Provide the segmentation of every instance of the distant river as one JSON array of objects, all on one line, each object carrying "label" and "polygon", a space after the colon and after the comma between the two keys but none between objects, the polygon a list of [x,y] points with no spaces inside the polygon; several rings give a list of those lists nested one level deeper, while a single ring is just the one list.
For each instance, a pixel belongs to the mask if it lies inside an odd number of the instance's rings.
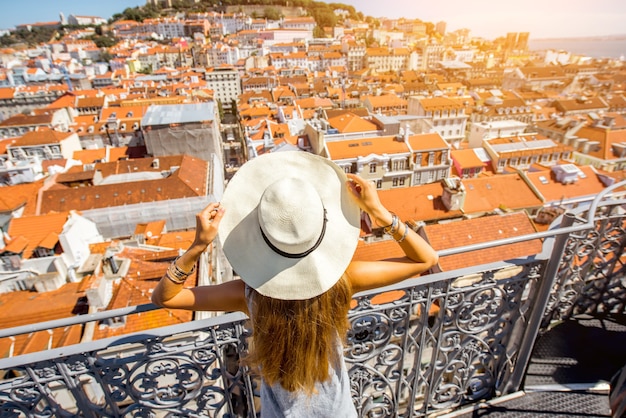
[{"label": "distant river", "polygon": [[528,43],[530,50],[545,50],[549,49],[556,50],[564,50],[576,54],[586,55],[595,58],[611,58],[618,59],[621,57],[626,57],[626,36],[611,38],[606,39],[594,38],[587,39],[583,38],[544,39],[530,39]]}]

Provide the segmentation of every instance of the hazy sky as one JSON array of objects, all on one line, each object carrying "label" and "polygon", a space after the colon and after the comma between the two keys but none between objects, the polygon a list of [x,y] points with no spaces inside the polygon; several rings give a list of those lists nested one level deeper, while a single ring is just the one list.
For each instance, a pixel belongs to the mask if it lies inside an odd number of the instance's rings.
[{"label": "hazy sky", "polygon": [[[621,34],[626,33],[626,0],[523,0],[519,1],[499,0],[333,0],[333,2],[353,5],[359,11],[371,16],[396,18],[400,17],[415,18],[432,22],[445,21],[449,31],[464,28],[471,29],[472,36],[480,36],[490,39],[504,35],[508,32],[530,32],[530,38],[567,37]],[[0,5],[4,6],[0,15],[0,28],[9,28],[19,24],[52,21],[59,21],[59,12],[63,12],[67,18],[70,14],[97,16],[107,19],[126,8],[146,4],[144,0],[0,0]]]},{"label": "hazy sky", "polygon": [[338,2],[351,5],[365,14],[376,17],[384,16],[394,18],[404,17],[415,18],[435,23],[439,21],[447,21],[447,30],[451,31],[463,28],[471,29],[472,36],[480,36],[490,39],[504,35],[508,32],[530,32],[530,38],[561,37],[572,37],[592,35],[626,34],[626,0],[524,0],[518,1],[502,0],[343,0]]}]

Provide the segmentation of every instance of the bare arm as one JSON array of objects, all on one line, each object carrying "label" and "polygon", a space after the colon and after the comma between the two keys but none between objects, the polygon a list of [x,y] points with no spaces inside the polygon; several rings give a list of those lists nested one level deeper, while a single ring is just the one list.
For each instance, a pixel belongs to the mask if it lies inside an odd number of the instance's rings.
[{"label": "bare arm", "polygon": [[[159,306],[174,309],[183,309],[203,311],[240,311],[247,312],[245,297],[245,287],[242,281],[236,280],[216,285],[185,288],[183,283],[177,283],[165,274],[152,293],[152,302]],[[184,272],[190,272],[196,264],[200,256],[217,235],[218,226],[224,214],[224,208],[217,203],[210,203],[203,211],[196,215],[196,235],[194,241],[188,250],[175,261],[177,267]]]},{"label": "bare arm", "polygon": [[[432,247],[416,233],[400,221],[397,228],[392,236],[396,241],[400,240],[399,244],[405,254],[403,258],[377,261],[352,261],[345,272],[350,281],[354,292],[361,291],[392,284],[415,276],[429,269],[438,263],[438,256]],[[348,186],[356,202],[362,210],[366,212],[380,228],[392,224],[392,214],[384,207],[380,201],[374,184],[353,174],[348,174],[349,179]]]}]

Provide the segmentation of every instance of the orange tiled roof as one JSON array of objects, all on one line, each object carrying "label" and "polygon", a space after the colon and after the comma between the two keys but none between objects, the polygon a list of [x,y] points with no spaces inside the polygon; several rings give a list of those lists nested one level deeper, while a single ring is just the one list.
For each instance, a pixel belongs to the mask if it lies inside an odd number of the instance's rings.
[{"label": "orange tiled roof", "polygon": [[398,141],[395,136],[364,138],[349,140],[345,140],[330,142],[326,143],[330,160],[339,160],[356,158],[361,157],[365,157],[371,154],[390,154],[409,153],[410,151],[407,145],[402,141]]},{"label": "orange tiled roof", "polygon": [[501,174],[493,176],[487,176],[463,180],[467,194],[464,207],[465,213],[473,213],[490,212],[498,208],[516,210],[541,207],[543,203],[540,199],[517,173],[512,174]]},{"label": "orange tiled roof", "polygon": [[[84,164],[94,163],[97,160],[103,160],[106,155],[106,148],[99,148],[97,149],[87,149],[73,152],[73,158],[80,161]],[[109,162],[116,161],[124,157],[128,157],[128,147],[113,147],[109,149]]]},{"label": "orange tiled roof", "polygon": [[450,211],[446,209],[441,198],[444,191],[440,182],[417,186],[384,190],[378,192],[380,199],[384,206],[395,213],[403,220],[423,221],[427,222],[442,219],[461,217],[464,213],[458,210]]},{"label": "orange tiled roof", "polygon": [[57,185],[49,188],[43,192],[41,200],[41,213],[47,213],[51,211],[84,210],[173,199],[202,196],[207,192],[205,184],[208,167],[208,163],[201,159],[191,157],[187,155],[159,157],[160,163],[159,168],[152,167],[153,158],[143,158],[104,163],[98,163],[95,168],[100,170],[104,178],[114,174],[137,172],[160,172],[174,166],[180,167],[168,177],[158,179],[109,184],[88,187],[70,188]]},{"label": "orange tiled roof", "polygon": [[450,154],[452,159],[456,161],[462,168],[477,167],[481,167],[486,164],[478,157],[473,149],[465,149],[463,150],[452,150]]},{"label": "orange tiled roof", "polygon": [[51,114],[30,115],[18,114],[11,117],[1,122],[0,121],[0,126],[20,126],[43,125],[50,125],[53,119],[53,115]]},{"label": "orange tiled roof", "polygon": [[439,150],[451,148],[450,147],[447,142],[443,139],[439,133],[427,133],[425,134],[418,134],[409,136],[408,142],[411,148],[415,151],[420,151]]},{"label": "orange tiled roof", "polygon": [[81,97],[77,98],[76,102],[76,106],[77,108],[86,107],[100,107],[104,106],[106,98],[103,96],[99,96],[101,97]]},{"label": "orange tiled roof", "polygon": [[[62,231],[65,224],[68,218],[68,212],[52,213],[40,216],[24,216],[12,219],[9,225],[8,232],[9,236],[14,237],[22,236],[27,239],[28,244],[23,253],[23,258],[30,258],[34,249],[38,247],[53,248],[58,241],[58,236]],[[54,243],[50,242],[56,240]]]},{"label": "orange tiled roof", "polygon": [[[535,228],[525,212],[517,212],[503,215],[488,216],[456,222],[428,225],[423,227],[428,241],[435,250],[439,250],[481,243],[499,239],[503,239],[535,233]],[[538,254],[543,246],[539,239],[515,244],[501,245],[496,247],[448,256],[440,257],[439,264],[442,270],[447,271],[500,261],[504,261]]]},{"label": "orange tiled roof", "polygon": [[26,183],[10,186],[4,186],[0,188],[0,212],[9,212],[14,211],[24,206],[24,211],[23,215],[34,215],[36,210],[37,196],[38,192],[44,185],[44,179],[31,183]]},{"label": "orange tiled roof", "polygon": [[441,110],[455,109],[456,110],[464,108],[464,106],[461,99],[457,99],[445,97],[437,97],[435,98],[423,98],[419,100],[420,104],[426,111]]},{"label": "orange tiled roof", "polygon": [[330,125],[341,133],[362,132],[368,132],[375,131],[378,129],[375,124],[360,117],[351,112],[347,112],[340,115],[327,119]]},{"label": "orange tiled roof", "polygon": [[43,130],[41,131],[32,131],[26,132],[23,136],[16,138],[16,142],[11,146],[14,147],[40,145],[52,144],[59,143],[74,134],[70,132],[61,132],[50,130]]},{"label": "orange tiled roof", "polygon": [[137,224],[134,233],[136,235],[140,234],[145,236],[147,238],[156,238],[160,236],[164,230],[166,222],[165,220],[160,220],[158,221],[154,221],[146,223]]},{"label": "orange tiled roof", "polygon": [[601,192],[606,186],[600,180],[594,171],[590,166],[577,167],[585,174],[585,178],[579,178],[576,182],[569,184],[563,184],[557,181],[551,170],[528,172],[526,176],[546,200],[548,202],[557,202],[563,199],[569,199],[579,197],[587,197],[594,196]]},{"label": "orange tiled roof", "polygon": [[[37,323],[70,317],[74,315],[79,299],[85,296],[84,292],[80,291],[80,283],[69,283],[56,290],[46,292],[18,291],[0,294],[0,329]],[[80,333],[67,327],[53,330],[51,335],[46,331],[41,332],[46,334],[42,345],[39,337],[37,346],[33,343],[28,344],[29,340],[33,338],[34,334],[26,334],[15,336],[14,349],[14,357],[27,352],[40,351],[49,347],[56,348],[64,345],[77,344],[80,340]],[[4,341],[2,346],[7,345]]]}]

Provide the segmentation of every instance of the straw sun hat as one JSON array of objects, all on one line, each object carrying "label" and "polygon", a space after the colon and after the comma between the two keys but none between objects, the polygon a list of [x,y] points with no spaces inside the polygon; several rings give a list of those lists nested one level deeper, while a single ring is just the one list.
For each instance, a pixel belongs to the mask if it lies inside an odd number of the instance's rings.
[{"label": "straw sun hat", "polygon": [[303,300],[317,296],[327,291],[338,281],[350,262],[357,244],[360,227],[360,209],[352,199],[346,186],[347,176],[338,166],[328,159],[300,151],[287,151],[262,155],[244,164],[229,182],[221,202],[226,211],[219,227],[219,237],[225,254],[234,270],[246,284],[265,296],[287,300]]}]

